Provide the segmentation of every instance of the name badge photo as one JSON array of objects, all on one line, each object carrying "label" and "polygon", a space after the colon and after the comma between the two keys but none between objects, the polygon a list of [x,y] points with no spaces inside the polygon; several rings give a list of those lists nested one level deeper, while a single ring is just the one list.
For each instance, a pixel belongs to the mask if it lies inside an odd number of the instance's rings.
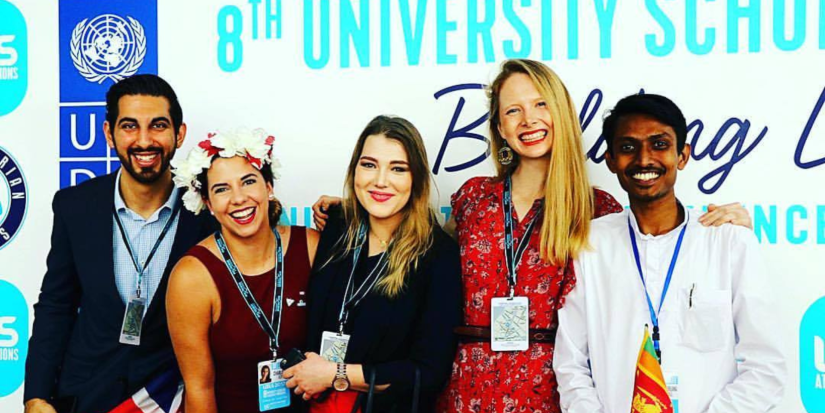
[{"label": "name badge photo", "polygon": [[274,361],[269,360],[258,363],[257,374],[259,401],[259,409],[261,412],[288,407],[290,404],[290,392],[286,385],[287,380],[282,377],[283,371],[281,367],[283,359],[278,359]]},{"label": "name badge photo", "polygon": [[492,299],[491,304],[491,349],[494,351],[523,351],[528,349],[529,345],[529,302],[527,297],[497,297]]},{"label": "name badge photo", "polygon": [[140,339],[143,319],[145,314],[147,301],[145,297],[138,298],[133,296],[129,301],[124,316],[119,342],[123,344],[132,345],[140,345]]}]

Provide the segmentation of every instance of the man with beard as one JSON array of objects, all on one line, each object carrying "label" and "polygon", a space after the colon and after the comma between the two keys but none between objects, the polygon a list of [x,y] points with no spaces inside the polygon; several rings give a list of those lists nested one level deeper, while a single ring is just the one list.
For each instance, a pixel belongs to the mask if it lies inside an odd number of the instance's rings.
[{"label": "man with beard", "polygon": [[106,412],[124,401],[156,375],[174,366],[175,360],[166,324],[165,295],[169,271],[186,250],[211,232],[212,224],[206,217],[197,218],[181,206],[181,195],[173,184],[169,161],[186,136],[186,126],[182,121],[182,111],[175,93],[169,84],[155,75],[136,75],[113,85],[107,93],[104,130],[109,146],[115,150],[121,163],[119,171],[56,192],[53,202],[54,220],[47,266],[38,303],[34,307],[35,320],[26,363],[25,399],[27,413],[54,412],[54,407],[74,405],[79,412]]},{"label": "man with beard", "polygon": [[620,100],[603,123],[603,134],[608,146],[606,162],[629,197],[630,210],[593,220],[589,240],[592,250],[580,254],[575,261],[576,285],[559,311],[554,364],[563,411],[570,412],[766,412],[781,400],[786,364],[777,344],[778,332],[772,310],[771,278],[767,276],[754,234],[742,226],[703,227],[698,221],[700,212],[683,207],[674,192],[677,172],[684,169],[690,158],[690,146],[686,144],[686,119],[671,100],[657,95],[633,95]]}]

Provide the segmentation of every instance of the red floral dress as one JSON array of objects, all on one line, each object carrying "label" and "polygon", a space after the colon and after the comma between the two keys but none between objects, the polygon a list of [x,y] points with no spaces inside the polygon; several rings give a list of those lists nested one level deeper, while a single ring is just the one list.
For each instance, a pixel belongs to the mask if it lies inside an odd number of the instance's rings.
[{"label": "red floral dress", "polygon": [[[449,385],[438,401],[438,412],[552,413],[560,411],[556,379],[552,367],[554,345],[550,343],[532,343],[527,351],[511,352],[492,352],[489,343],[461,343],[458,349]],[[493,297],[504,297],[509,294],[503,245],[504,229],[502,202],[503,182],[489,177],[475,177],[466,182],[451,198],[461,256],[465,300],[464,315],[465,325],[490,327],[490,302]],[[518,280],[515,295],[529,297],[530,328],[547,329],[553,325],[563,298],[575,285],[572,259],[562,268],[545,263],[539,257],[539,230],[541,221],[538,221],[518,269]],[[596,217],[622,211],[622,207],[611,195],[594,188]],[[530,221],[540,210],[540,202],[536,201],[529,212],[514,228],[514,239],[516,243],[521,239]],[[517,218],[513,209],[515,223]]]}]

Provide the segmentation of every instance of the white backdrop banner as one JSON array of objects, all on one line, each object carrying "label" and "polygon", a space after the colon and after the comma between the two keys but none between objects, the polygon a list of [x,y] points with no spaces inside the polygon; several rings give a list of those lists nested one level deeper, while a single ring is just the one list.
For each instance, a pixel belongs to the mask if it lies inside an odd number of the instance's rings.
[{"label": "white backdrop banner", "polygon": [[750,211],[765,260],[776,280],[777,313],[789,370],[785,396],[776,412],[825,412],[825,114],[821,114],[825,98],[825,0],[632,0],[211,0],[61,0],[57,2],[0,1],[0,281],[0,412],[21,411],[23,374],[33,312],[45,268],[51,228],[50,200],[56,190],[117,169],[117,157],[107,148],[102,130],[105,91],[117,80],[135,73],[158,73],[173,85],[181,101],[189,133],[183,152],[210,131],[238,126],[262,127],[276,136],[283,177],[275,187],[292,224],[311,225],[310,206],[320,194],[341,194],[345,169],[357,136],[370,119],[379,114],[395,114],[411,120],[423,133],[438,190],[432,199],[442,219],[449,218],[449,196],[469,177],[491,174],[484,87],[493,78],[502,59],[529,58],[544,61],[564,79],[580,112],[591,180],[626,204],[625,195],[602,161],[605,148],[600,132],[603,115],[619,98],[642,91],[670,96],[688,117],[692,160],[678,178],[677,196],[696,209],[711,203],[741,202]]}]

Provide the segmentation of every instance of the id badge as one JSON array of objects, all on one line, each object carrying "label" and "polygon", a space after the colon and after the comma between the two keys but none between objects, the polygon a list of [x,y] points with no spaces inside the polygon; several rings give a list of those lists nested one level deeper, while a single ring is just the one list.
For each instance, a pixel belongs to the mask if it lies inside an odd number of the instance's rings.
[{"label": "id badge", "polygon": [[320,349],[320,356],[326,360],[336,363],[344,363],[348,344],[350,337],[349,335],[336,333],[337,332],[324,331],[322,334],[322,341]]},{"label": "id badge", "polygon": [[259,409],[261,412],[288,407],[290,404],[290,392],[286,385],[287,380],[283,378],[283,374],[282,365],[283,359],[277,359],[273,361],[269,360],[258,363],[257,374],[259,401]]},{"label": "id badge", "polygon": [[494,351],[523,351],[528,349],[529,345],[529,302],[527,297],[494,297],[491,303],[491,349]]},{"label": "id badge", "polygon": [[131,296],[128,302],[124,316],[121,331],[119,342],[123,344],[131,345],[140,346],[140,340],[142,325],[146,310],[147,302],[145,297],[139,297]]},{"label": "id badge", "polygon": [[679,377],[677,373],[671,372],[663,372],[663,373],[667,389],[669,395],[672,403],[674,413],[679,413]]}]

